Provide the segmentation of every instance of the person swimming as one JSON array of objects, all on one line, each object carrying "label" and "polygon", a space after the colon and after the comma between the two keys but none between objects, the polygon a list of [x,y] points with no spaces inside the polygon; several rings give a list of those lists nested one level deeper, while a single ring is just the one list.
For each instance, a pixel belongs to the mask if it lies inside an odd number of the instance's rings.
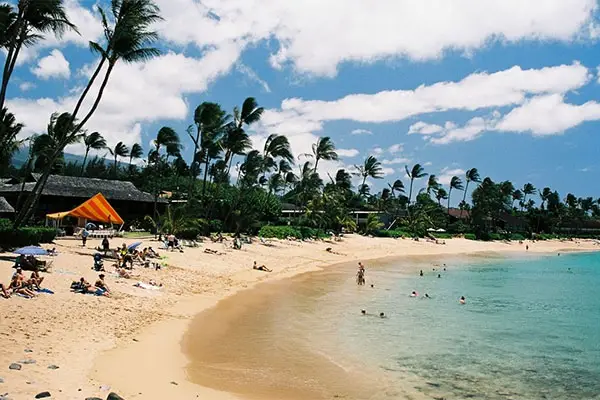
[{"label": "person swimming", "polygon": [[462,304],[466,304],[466,300],[464,296],[461,296],[459,300],[459,303]]},{"label": "person swimming", "polygon": [[382,312],[380,312],[379,317],[382,318],[386,318],[385,314]]},{"label": "person swimming", "polygon": [[418,297],[418,292],[414,291],[413,290],[410,296],[411,297]]},{"label": "person swimming", "polygon": [[424,276],[423,270],[420,270],[420,275],[421,277]]},{"label": "person swimming", "polygon": [[438,278],[441,278],[441,274],[438,274]]},{"label": "person swimming", "polygon": [[429,299],[430,297],[426,292],[424,296],[424,297]]},{"label": "person swimming", "polygon": [[361,312],[362,315],[366,315],[367,313],[365,309],[362,309]]}]

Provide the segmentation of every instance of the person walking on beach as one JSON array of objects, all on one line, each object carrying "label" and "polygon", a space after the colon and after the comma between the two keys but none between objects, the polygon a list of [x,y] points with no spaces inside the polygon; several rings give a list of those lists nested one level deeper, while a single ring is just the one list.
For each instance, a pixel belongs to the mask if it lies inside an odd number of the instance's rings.
[{"label": "person walking on beach", "polygon": [[81,233],[82,240],[82,244],[84,248],[86,245],[87,239],[89,235],[89,233],[85,227],[84,227]]},{"label": "person walking on beach", "polygon": [[365,273],[365,269],[364,265],[360,262],[358,264],[359,266],[357,274],[357,284],[360,285],[364,285],[365,283],[365,279],[364,277]]}]

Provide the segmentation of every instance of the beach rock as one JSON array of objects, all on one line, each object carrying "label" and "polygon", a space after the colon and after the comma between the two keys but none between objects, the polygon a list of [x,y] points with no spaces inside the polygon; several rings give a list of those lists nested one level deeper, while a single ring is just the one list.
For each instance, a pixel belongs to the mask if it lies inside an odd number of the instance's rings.
[{"label": "beach rock", "polygon": [[20,364],[16,363],[12,363],[11,365],[10,363],[9,369],[12,370],[21,370],[22,366]]},{"label": "beach rock", "polygon": [[125,400],[122,397],[117,394],[113,392],[112,392],[108,395],[107,400]]},{"label": "beach rock", "polygon": [[35,398],[38,399],[51,397],[51,396],[50,392],[46,391],[44,392],[42,392],[36,395]]},{"label": "beach rock", "polygon": [[49,364],[48,369],[54,370],[59,369],[59,366],[55,365],[50,365]]}]

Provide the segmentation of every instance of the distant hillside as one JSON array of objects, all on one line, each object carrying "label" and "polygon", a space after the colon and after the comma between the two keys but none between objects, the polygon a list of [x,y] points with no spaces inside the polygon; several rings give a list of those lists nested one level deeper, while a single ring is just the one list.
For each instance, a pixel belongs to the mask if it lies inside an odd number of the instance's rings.
[{"label": "distant hillside", "polygon": [[[29,148],[25,147],[13,155],[12,162],[13,166],[18,168],[25,164],[27,161],[29,150]],[[83,162],[84,157],[80,155],[76,155],[67,153],[65,153],[65,162],[76,162],[80,164]]]}]

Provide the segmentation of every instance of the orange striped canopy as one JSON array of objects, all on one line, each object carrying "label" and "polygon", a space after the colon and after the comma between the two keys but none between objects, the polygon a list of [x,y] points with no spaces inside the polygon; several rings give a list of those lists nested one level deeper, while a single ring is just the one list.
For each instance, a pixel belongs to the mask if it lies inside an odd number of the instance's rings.
[{"label": "orange striped canopy", "polygon": [[70,216],[84,218],[88,220],[99,222],[119,224],[123,224],[124,222],[122,218],[118,214],[101,193],[97,194],[82,204],[70,211],[48,214],[47,217],[51,219],[61,219],[67,216]]}]

